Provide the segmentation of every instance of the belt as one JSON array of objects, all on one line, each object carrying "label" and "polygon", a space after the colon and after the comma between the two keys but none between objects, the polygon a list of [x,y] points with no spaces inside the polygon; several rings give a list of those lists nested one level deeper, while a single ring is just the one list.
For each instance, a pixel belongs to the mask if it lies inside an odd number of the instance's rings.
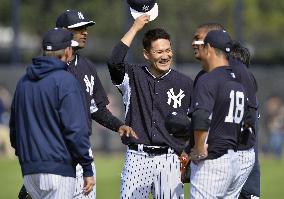
[{"label": "belt", "polygon": [[169,153],[169,150],[170,148],[166,146],[150,146],[141,144],[141,146],[140,150],[139,149],[139,145],[137,144],[129,144],[128,147],[131,150],[139,151],[147,152],[145,153],[157,155],[165,154]]}]

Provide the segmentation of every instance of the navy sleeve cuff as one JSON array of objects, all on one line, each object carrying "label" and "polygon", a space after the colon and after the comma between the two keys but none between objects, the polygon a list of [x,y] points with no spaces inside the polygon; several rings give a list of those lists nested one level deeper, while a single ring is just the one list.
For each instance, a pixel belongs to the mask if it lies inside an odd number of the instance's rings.
[{"label": "navy sleeve cuff", "polygon": [[94,173],[92,169],[92,165],[91,164],[83,166],[83,177],[90,177],[94,175]]}]

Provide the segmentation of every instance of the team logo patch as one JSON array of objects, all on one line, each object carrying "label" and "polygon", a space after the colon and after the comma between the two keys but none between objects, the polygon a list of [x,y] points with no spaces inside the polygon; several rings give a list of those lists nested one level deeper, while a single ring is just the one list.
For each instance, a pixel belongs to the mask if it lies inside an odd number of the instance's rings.
[{"label": "team logo patch", "polygon": [[90,81],[87,75],[84,76],[84,81],[86,85],[86,90],[91,96],[93,93],[94,81],[94,77],[91,75]]},{"label": "team logo patch", "polygon": [[84,17],[82,13],[80,12],[78,12],[78,15],[79,19],[84,20]]},{"label": "team logo patch", "polygon": [[147,12],[149,10],[149,6],[145,5],[144,5],[142,9],[143,11]]},{"label": "team logo patch", "polygon": [[173,89],[174,88],[169,89],[169,91],[167,91],[168,99],[167,104],[170,105],[171,105],[173,101],[173,108],[176,108],[181,107],[181,102],[182,100],[185,96],[184,91],[180,89],[179,93],[176,96]]}]

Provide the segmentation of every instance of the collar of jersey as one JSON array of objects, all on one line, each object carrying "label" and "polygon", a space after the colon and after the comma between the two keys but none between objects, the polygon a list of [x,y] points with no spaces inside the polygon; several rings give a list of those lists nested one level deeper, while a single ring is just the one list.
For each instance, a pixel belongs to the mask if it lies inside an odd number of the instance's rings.
[{"label": "collar of jersey", "polygon": [[75,54],[75,58],[68,62],[67,63],[68,67],[72,62],[74,62],[74,66],[77,66],[78,62],[78,54]]},{"label": "collar of jersey", "polygon": [[168,75],[171,71],[172,70],[170,67],[169,71],[160,77],[157,77],[152,74],[149,70],[147,66],[145,66],[145,70],[155,79],[162,79]]}]

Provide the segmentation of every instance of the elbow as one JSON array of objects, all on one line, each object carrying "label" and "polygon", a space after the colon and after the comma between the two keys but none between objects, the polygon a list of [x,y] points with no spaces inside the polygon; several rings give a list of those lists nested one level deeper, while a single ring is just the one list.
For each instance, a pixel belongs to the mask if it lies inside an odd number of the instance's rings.
[{"label": "elbow", "polygon": [[192,116],[193,130],[196,131],[208,131],[209,129],[211,120],[209,119],[210,117],[210,112],[209,112],[205,110],[199,109],[195,111]]}]

